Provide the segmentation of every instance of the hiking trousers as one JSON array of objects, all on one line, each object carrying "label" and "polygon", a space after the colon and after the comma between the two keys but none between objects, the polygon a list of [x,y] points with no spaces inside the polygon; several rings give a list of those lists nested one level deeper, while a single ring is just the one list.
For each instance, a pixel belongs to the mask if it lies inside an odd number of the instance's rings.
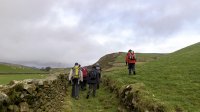
[{"label": "hiking trousers", "polygon": [[77,98],[79,95],[79,89],[78,78],[74,78],[73,80],[72,78],[72,96],[73,98]]},{"label": "hiking trousers", "polygon": [[134,75],[135,73],[135,63],[129,63],[128,66],[129,72],[129,76],[131,73],[132,71]]},{"label": "hiking trousers", "polygon": [[87,78],[83,78],[83,82],[81,82],[81,88],[82,90],[86,90],[87,80]]},{"label": "hiking trousers", "polygon": [[99,89],[101,80],[101,73],[99,73],[99,81],[97,83],[97,89]]},{"label": "hiking trousers", "polygon": [[93,84],[89,84],[89,88],[88,95],[89,97],[92,93],[94,97],[95,95],[96,97],[96,94],[97,84],[95,83]]}]

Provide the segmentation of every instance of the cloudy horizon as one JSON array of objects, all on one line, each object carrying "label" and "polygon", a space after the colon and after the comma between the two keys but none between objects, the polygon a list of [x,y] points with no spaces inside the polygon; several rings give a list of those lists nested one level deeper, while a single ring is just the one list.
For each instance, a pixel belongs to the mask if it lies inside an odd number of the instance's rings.
[{"label": "cloudy horizon", "polygon": [[67,67],[72,66],[76,61],[83,65],[93,64],[101,57],[106,54],[121,51],[125,52],[129,49],[133,49],[135,52],[146,53],[170,53],[190,45],[200,42],[200,13],[199,0],[169,0],[165,1],[149,0],[100,0],[57,0],[59,1],[51,0],[1,0],[0,3],[0,62],[6,62],[38,67],[46,66],[57,67]]}]

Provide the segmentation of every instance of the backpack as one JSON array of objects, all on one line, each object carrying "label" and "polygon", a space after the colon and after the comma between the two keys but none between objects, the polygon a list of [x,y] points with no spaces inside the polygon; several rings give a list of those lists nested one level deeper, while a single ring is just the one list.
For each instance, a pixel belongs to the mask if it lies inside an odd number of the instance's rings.
[{"label": "backpack", "polygon": [[96,71],[92,71],[91,70],[90,75],[91,80],[96,80],[97,76],[97,72]]},{"label": "backpack", "polygon": [[135,60],[135,54],[131,53],[130,53],[128,58],[131,60]]},{"label": "backpack", "polygon": [[85,77],[83,78],[87,77],[87,69],[86,68],[82,68],[83,77]]},{"label": "backpack", "polygon": [[79,78],[79,74],[80,70],[79,72],[80,68],[78,66],[74,66],[73,69],[73,78]]}]

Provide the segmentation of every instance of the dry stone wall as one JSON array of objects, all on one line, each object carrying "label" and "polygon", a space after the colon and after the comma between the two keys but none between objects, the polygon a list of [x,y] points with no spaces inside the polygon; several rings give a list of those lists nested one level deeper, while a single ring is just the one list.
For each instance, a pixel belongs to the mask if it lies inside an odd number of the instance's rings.
[{"label": "dry stone wall", "polygon": [[[129,112],[164,112],[169,111],[163,103],[154,98],[145,97],[148,95],[148,96],[151,95],[148,91],[144,90],[144,84],[140,83],[138,83],[127,85],[120,87],[118,86],[118,82],[107,77],[103,77],[103,82],[104,86],[107,86],[110,90],[112,92],[116,94],[120,100],[121,106],[117,108],[119,112],[127,112],[124,110],[127,110]],[[172,110],[170,110],[170,112],[175,112]]]},{"label": "dry stone wall", "polygon": [[62,106],[64,99],[66,95],[66,83],[67,81],[64,74],[59,74],[61,75],[57,75],[51,76],[45,79],[29,79],[21,81],[11,81],[9,85],[0,86],[0,112],[59,112],[62,110]]}]

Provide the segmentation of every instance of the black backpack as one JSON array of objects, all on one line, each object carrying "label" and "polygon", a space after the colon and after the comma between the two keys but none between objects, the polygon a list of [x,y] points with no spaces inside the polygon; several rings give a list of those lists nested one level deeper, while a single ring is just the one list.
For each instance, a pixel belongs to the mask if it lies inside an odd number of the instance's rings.
[{"label": "black backpack", "polygon": [[96,71],[92,71],[91,70],[90,75],[91,80],[96,80],[97,76],[97,72]]}]

